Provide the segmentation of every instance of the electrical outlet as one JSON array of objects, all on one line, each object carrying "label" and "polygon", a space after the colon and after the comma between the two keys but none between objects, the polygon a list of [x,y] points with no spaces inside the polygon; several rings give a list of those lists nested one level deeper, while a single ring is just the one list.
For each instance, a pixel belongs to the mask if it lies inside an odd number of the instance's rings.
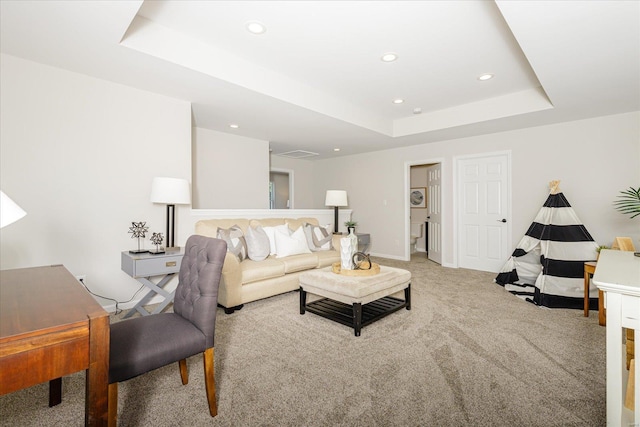
[{"label": "electrical outlet", "polygon": [[76,275],[75,277],[78,281],[83,282],[87,281],[86,280],[86,275]]}]

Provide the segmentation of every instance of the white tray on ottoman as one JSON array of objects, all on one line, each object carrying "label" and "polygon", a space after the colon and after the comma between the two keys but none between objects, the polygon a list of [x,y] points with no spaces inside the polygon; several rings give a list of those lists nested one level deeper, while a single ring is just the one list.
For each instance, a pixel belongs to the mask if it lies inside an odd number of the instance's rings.
[{"label": "white tray on ottoman", "polygon": [[[380,266],[380,274],[365,276],[347,276],[334,273],[330,267],[306,272],[300,275],[300,315],[308,311],[329,319],[354,328],[355,336],[360,336],[361,328],[381,318],[402,308],[411,309],[410,285],[411,273],[406,270],[384,266]],[[325,298],[306,304],[307,293],[318,295]],[[404,289],[404,300],[390,296]]]}]

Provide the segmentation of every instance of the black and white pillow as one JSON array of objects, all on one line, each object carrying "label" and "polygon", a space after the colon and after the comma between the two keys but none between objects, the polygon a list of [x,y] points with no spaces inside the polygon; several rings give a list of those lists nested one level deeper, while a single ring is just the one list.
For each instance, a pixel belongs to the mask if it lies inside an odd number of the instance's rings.
[{"label": "black and white pillow", "polygon": [[216,237],[225,241],[226,241],[228,251],[236,255],[241,262],[248,257],[247,244],[242,230],[239,226],[235,225],[227,229],[219,228],[218,227]]}]

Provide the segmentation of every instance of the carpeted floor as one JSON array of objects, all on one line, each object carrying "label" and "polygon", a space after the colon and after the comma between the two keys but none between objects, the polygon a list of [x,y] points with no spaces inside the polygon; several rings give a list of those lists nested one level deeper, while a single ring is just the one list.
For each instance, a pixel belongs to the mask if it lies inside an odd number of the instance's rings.
[{"label": "carpeted floor", "polygon": [[[215,363],[219,414],[215,419],[208,416],[201,356],[189,358],[190,383],[182,387],[177,366],[169,366],[121,384],[119,399],[119,426],[563,426],[605,426],[605,328],[598,325],[596,312],[586,319],[580,310],[542,309],[513,296],[492,281],[496,274],[468,270],[443,268],[418,254],[410,262],[376,259],[378,263],[412,271],[412,311],[402,310],[364,328],[360,337],[354,337],[353,330],[310,313],[299,315],[299,293],[293,292],[248,304],[231,316],[218,312],[215,347]],[[63,404],[49,409],[47,405],[47,383],[0,397],[0,422],[2,426],[82,426],[84,407],[84,373],[63,378]]]}]

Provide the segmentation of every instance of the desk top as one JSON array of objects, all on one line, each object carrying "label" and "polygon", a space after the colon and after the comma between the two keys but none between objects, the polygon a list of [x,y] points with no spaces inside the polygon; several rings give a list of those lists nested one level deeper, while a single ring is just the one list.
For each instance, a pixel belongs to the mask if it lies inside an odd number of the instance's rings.
[{"label": "desk top", "polygon": [[596,286],[604,291],[609,291],[638,296],[640,296],[640,257],[636,257],[633,252],[628,251],[610,250],[601,250],[593,280]]},{"label": "desk top", "polygon": [[37,267],[7,270],[0,271],[0,342],[4,342],[18,335],[30,334],[37,335],[41,331],[75,323],[87,322],[91,318],[108,316],[108,314],[63,265]]}]

